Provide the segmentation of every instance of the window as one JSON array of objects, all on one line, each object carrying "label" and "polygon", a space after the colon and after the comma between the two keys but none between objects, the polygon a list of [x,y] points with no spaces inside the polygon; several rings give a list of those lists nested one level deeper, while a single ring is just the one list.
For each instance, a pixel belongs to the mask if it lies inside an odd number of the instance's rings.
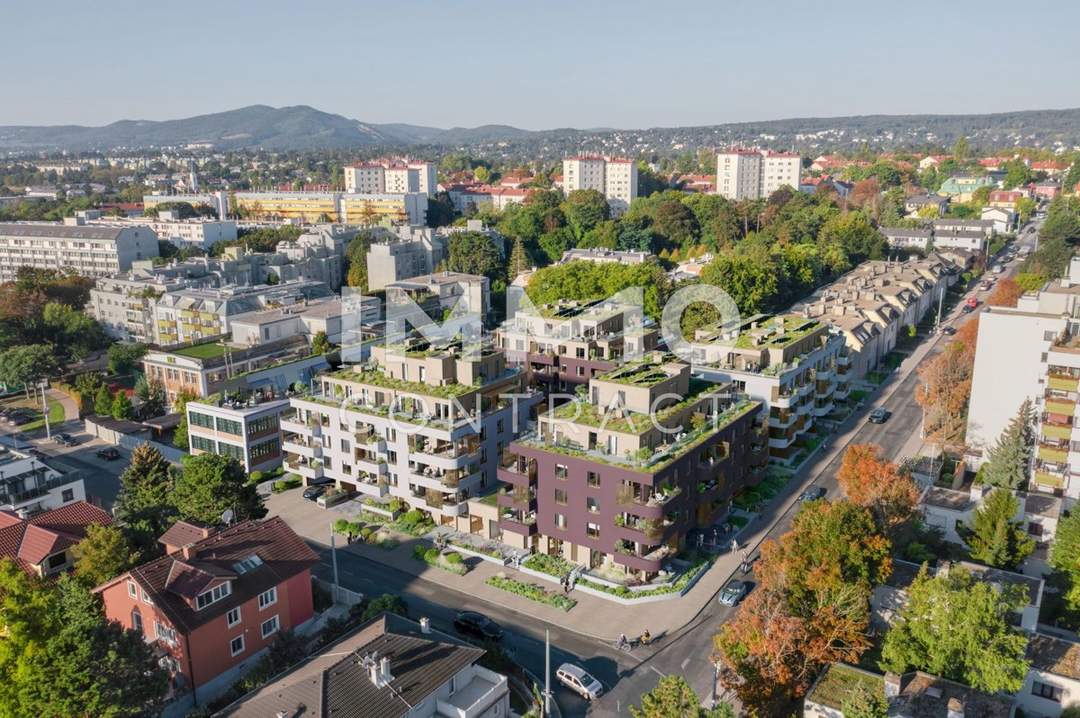
[{"label": "window", "polygon": [[249,451],[250,457],[252,463],[260,463],[265,457],[272,456],[276,456],[280,454],[280,444],[278,438],[273,438],[269,440],[252,446]]},{"label": "window", "polygon": [[128,589],[129,596],[133,598],[138,598],[138,589],[136,585],[133,581],[128,581],[127,585]]},{"label": "window", "polygon": [[1061,702],[1063,692],[1061,688],[1048,684],[1042,683],[1038,681],[1033,681],[1032,690],[1033,695],[1055,702]]},{"label": "window", "polygon": [[560,529],[565,530],[567,526],[567,523],[565,514],[555,513],[555,523],[556,527]]},{"label": "window", "polygon": [[62,491],[62,502],[69,502],[74,499],[73,490],[71,489],[66,489]]},{"label": "window", "polygon": [[231,583],[226,581],[200,594],[196,598],[196,604],[198,611],[226,597],[231,594]]},{"label": "window", "polygon": [[561,489],[555,489],[554,493],[554,497],[555,503],[565,505],[568,503],[566,491]]},{"label": "window", "polygon": [[142,592],[142,598],[143,602],[149,605],[153,605],[153,602],[148,593],[144,589]]},{"label": "window", "polygon": [[241,423],[237,421],[218,417],[216,420],[217,430],[220,432],[238,436],[242,436],[243,435]]},{"label": "window", "polygon": [[234,638],[230,641],[230,652],[231,656],[235,656],[244,651],[244,636],[241,635]]},{"label": "window", "polygon": [[557,464],[555,468],[555,477],[558,479],[566,479],[568,476],[568,470],[565,465]]},{"label": "window", "polygon": [[588,471],[587,474],[587,486],[594,488],[598,488],[600,485],[600,478],[598,472]]},{"label": "window", "polygon": [[593,523],[589,522],[591,523],[587,523],[587,535],[591,538],[599,538],[600,529],[598,524]]},{"label": "window", "polygon": [[238,624],[241,619],[241,611],[240,607],[234,607],[227,612],[227,626],[231,628]]},{"label": "window", "polygon": [[234,564],[233,565],[234,570],[241,575],[263,564],[261,558],[257,555],[253,554]]},{"label": "window", "polygon": [[277,595],[276,586],[259,595],[258,600],[259,609],[262,610],[276,603],[277,599]]},{"label": "window", "polygon": [[54,569],[61,567],[67,563],[66,553],[62,552],[48,557],[46,564],[47,568]]},{"label": "window", "polygon": [[154,624],[155,628],[155,636],[159,639],[167,643],[172,644],[176,644],[176,634],[175,630],[155,620]]},{"label": "window", "polygon": [[189,434],[189,439],[192,450],[193,449],[205,452],[216,453],[215,442],[197,434]]},{"label": "window", "polygon": [[142,620],[141,615],[137,609],[134,609],[131,614],[133,630],[141,634],[143,633],[143,624]]},{"label": "window", "polygon": [[189,423],[203,428],[212,429],[214,428],[214,417],[201,413],[193,411],[189,411],[188,414]]},{"label": "window", "polygon": [[599,504],[597,499],[593,497],[587,497],[587,508],[590,513],[599,513]]},{"label": "window", "polygon": [[278,631],[279,625],[278,616],[276,615],[261,623],[261,635],[264,639],[269,636]]}]

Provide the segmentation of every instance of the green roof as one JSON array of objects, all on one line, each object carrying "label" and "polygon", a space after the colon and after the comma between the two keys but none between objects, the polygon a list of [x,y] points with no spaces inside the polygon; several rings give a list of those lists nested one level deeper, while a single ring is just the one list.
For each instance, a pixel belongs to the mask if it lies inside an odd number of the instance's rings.
[{"label": "green roof", "polygon": [[[783,348],[804,338],[820,327],[819,320],[788,315],[783,317],[784,334],[777,334],[777,325],[774,318],[756,329],[742,332],[738,337],[734,347],[742,349],[765,348]],[[763,336],[764,341],[758,344],[754,343],[755,334]]]},{"label": "green roof", "polygon": [[[618,418],[585,400],[575,400],[555,408],[550,414],[554,418],[597,427],[603,426],[607,430],[641,436],[652,428],[652,422],[648,415],[636,412],[623,412],[628,415],[624,418]],[[691,378],[689,390],[683,400],[656,413],[657,421],[661,423],[701,400],[705,396],[712,392],[720,391],[722,387],[710,382]]]},{"label": "green roof", "polygon": [[812,702],[839,710],[845,700],[861,688],[884,697],[884,679],[881,675],[871,673],[855,667],[840,663],[832,663],[827,668],[806,698]]},{"label": "green roof", "polygon": [[181,356],[197,359],[210,359],[222,357],[225,353],[225,347],[221,344],[217,342],[209,342],[211,343],[198,344],[183,348],[174,350],[171,353]]},{"label": "green roof", "polygon": [[651,387],[673,376],[662,369],[662,365],[675,358],[664,355],[652,354],[620,366],[596,377],[600,380],[636,386]]},{"label": "green roof", "polygon": [[454,383],[449,385],[435,386],[420,382],[400,380],[389,376],[378,370],[357,370],[349,368],[332,372],[328,376],[339,379],[375,386],[382,388],[413,394],[443,398],[454,398],[476,390],[478,386]]}]

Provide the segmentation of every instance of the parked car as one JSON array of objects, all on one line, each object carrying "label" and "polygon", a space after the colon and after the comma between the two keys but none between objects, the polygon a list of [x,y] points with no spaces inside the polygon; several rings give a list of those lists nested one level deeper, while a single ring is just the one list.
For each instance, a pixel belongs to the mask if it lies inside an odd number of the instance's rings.
[{"label": "parked car", "polygon": [[956,333],[956,329],[950,325],[943,325],[939,330],[941,334],[946,335],[953,335]]},{"label": "parked car", "polygon": [[557,679],[573,691],[577,693],[587,700],[592,701],[597,699],[603,694],[603,686],[599,681],[579,666],[569,663],[564,663],[557,668],[556,675]]},{"label": "parked car", "polygon": [[78,445],[78,442],[69,433],[62,432],[54,435],[54,441],[59,444],[70,447]]},{"label": "parked car", "polygon": [[734,606],[738,604],[747,593],[749,586],[747,582],[742,581],[735,579],[731,579],[724,587],[721,591],[718,597],[718,602],[723,605],[730,606]]},{"label": "parked car", "polygon": [[305,488],[302,494],[303,499],[311,501],[316,501],[327,491],[328,485],[312,485]]},{"label": "parked car", "polygon": [[503,630],[497,623],[480,613],[469,611],[463,611],[458,614],[453,623],[455,630],[462,634],[469,635],[485,641],[500,641],[503,635]]},{"label": "parked car", "polygon": [[826,489],[823,487],[810,487],[800,494],[798,500],[801,502],[818,500],[825,497],[826,493]]},{"label": "parked car", "polygon": [[121,458],[121,454],[117,448],[113,447],[106,447],[95,452],[97,457],[106,460],[112,461]]},{"label": "parked car", "polygon": [[7,422],[9,425],[16,426],[21,426],[31,422],[33,419],[32,415],[27,412],[20,411],[18,412],[13,412],[8,415]]},{"label": "parked car", "polygon": [[883,424],[890,417],[891,413],[887,409],[880,407],[873,410],[869,415],[869,422],[877,424]]}]

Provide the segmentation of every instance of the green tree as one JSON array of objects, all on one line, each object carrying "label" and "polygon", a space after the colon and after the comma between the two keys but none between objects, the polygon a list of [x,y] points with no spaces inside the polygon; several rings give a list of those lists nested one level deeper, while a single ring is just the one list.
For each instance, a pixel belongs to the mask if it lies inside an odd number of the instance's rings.
[{"label": "green tree", "polygon": [[1050,553],[1049,560],[1054,569],[1066,579],[1064,602],[1071,611],[1080,611],[1080,510],[1074,509],[1059,521]]},{"label": "green tree", "polygon": [[319,330],[312,338],[312,353],[316,355],[321,355],[327,353],[332,348],[325,331]]},{"label": "green tree", "polygon": [[968,685],[982,691],[1015,693],[1022,685],[1029,666],[1025,657],[1027,637],[1009,623],[1011,615],[1027,603],[1024,588],[1012,585],[1000,587],[974,578],[963,569],[955,567],[944,574],[929,579],[924,568],[908,590],[908,601],[885,637],[880,664],[883,669],[901,674],[917,669]]},{"label": "green tree", "polygon": [[137,367],[147,349],[145,344],[132,344],[118,343],[110,345],[107,351],[109,373],[122,376],[132,373]]},{"label": "green tree", "polygon": [[0,352],[0,383],[10,388],[17,388],[21,386],[27,391],[39,382],[55,374],[60,366],[53,347],[47,344],[33,344],[12,347]]},{"label": "green tree", "polygon": [[105,333],[100,324],[90,316],[79,310],[58,302],[50,302],[44,305],[42,317],[45,331],[54,345],[64,357],[71,359],[83,359],[92,352],[100,349],[108,343]]},{"label": "green tree", "polygon": [[173,446],[185,451],[190,450],[188,434],[188,423],[186,409],[187,402],[194,399],[194,395],[186,391],[182,391],[178,393],[174,403],[174,411],[180,415],[180,421],[173,434]]},{"label": "green tree", "polygon": [[770,257],[756,258],[747,254],[724,252],[717,257],[701,271],[702,282],[718,286],[729,294],[744,316],[767,311],[776,305],[780,292],[779,270]]},{"label": "green tree", "polygon": [[969,142],[965,136],[960,136],[955,142],[953,149],[953,158],[958,162],[964,162],[970,157],[970,151]]},{"label": "green tree", "polygon": [[517,276],[531,268],[532,264],[526,251],[521,237],[516,237],[513,241],[512,249],[508,263],[507,280],[512,282]]},{"label": "green tree", "polygon": [[448,251],[447,270],[502,279],[506,276],[506,264],[501,252],[492,238],[482,233],[465,231],[454,233],[450,238]]},{"label": "green tree", "polygon": [[1012,492],[1006,489],[992,489],[974,516],[969,531],[965,532],[965,540],[971,548],[972,559],[999,568],[1014,569],[1034,551],[1035,542],[1021,527],[1021,522],[1013,520],[1019,510],[1019,504]]},{"label": "green tree", "polygon": [[261,518],[266,515],[266,510],[254,486],[249,484],[243,467],[235,458],[211,454],[201,454],[196,456],[185,456],[182,462],[182,473],[175,483],[172,499],[180,518],[196,520],[211,524],[220,523],[224,510],[233,510],[234,522]]},{"label": "green tree", "polygon": [[127,395],[123,390],[118,390],[114,396],[110,409],[111,416],[115,419],[131,419],[133,415],[133,408],[130,400]]},{"label": "green tree", "polygon": [[604,195],[595,190],[574,190],[569,193],[561,206],[563,212],[576,240],[580,240],[588,231],[593,229],[610,217],[610,209]]},{"label": "green tree", "polygon": [[695,692],[683,677],[675,675],[668,675],[661,678],[654,689],[642,695],[641,705],[628,707],[632,718],[704,718],[708,716],[734,715],[729,706],[724,705],[728,709],[719,708],[715,711],[706,711],[701,708],[701,702]]},{"label": "green tree", "polygon": [[391,594],[382,594],[369,602],[365,607],[361,617],[361,621],[366,621],[379,615],[384,612],[403,616],[407,614],[407,603],[399,596]]},{"label": "green tree", "polygon": [[165,531],[174,518],[176,512],[172,502],[172,482],[169,463],[158,450],[147,442],[136,447],[132,452],[130,463],[120,476],[120,487],[114,510],[115,517],[122,523],[135,545],[147,555],[157,550],[157,540]]},{"label": "green tree", "polygon": [[111,416],[113,403],[114,403],[113,396],[107,385],[102,384],[97,390],[94,400],[94,413],[99,416]]},{"label": "green tree", "polygon": [[575,239],[573,233],[567,228],[563,227],[550,232],[542,234],[538,242],[541,249],[548,263],[556,263],[561,259],[565,251],[574,246]]},{"label": "green tree", "polygon": [[1030,401],[1025,399],[1016,414],[999,437],[996,444],[988,453],[988,463],[983,473],[983,480],[987,485],[1016,490],[1026,483],[1034,437],[1033,429],[1034,417]]},{"label": "green tree", "polygon": [[131,544],[120,527],[113,525],[106,526],[92,525],[87,528],[86,537],[72,548],[75,559],[74,575],[91,587],[99,585],[124,572],[139,562],[139,553]]},{"label": "green tree", "polygon": [[1006,189],[1011,189],[1029,183],[1033,178],[1031,171],[1027,164],[1021,159],[1017,158],[1008,161],[1004,163],[1005,175],[1003,184]]}]

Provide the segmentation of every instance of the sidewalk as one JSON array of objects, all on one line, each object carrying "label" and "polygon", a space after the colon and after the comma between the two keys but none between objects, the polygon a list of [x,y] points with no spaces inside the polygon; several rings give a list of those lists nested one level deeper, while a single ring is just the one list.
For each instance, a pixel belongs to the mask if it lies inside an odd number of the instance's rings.
[{"label": "sidewalk", "polygon": [[[537,583],[552,591],[560,591],[557,581],[547,582],[515,570],[477,559],[468,559],[473,569],[462,577],[413,559],[412,550],[417,540],[407,540],[391,551],[364,544],[341,545],[339,550],[353,553],[430,582],[535,619],[542,620],[600,641],[614,643],[620,633],[635,637],[648,629],[658,641],[671,636],[695,619],[741,566],[741,553],[728,552],[719,556],[711,567],[684,596],[663,601],[627,606],[576,591],[568,594],[579,603],[567,612],[486,585],[485,580],[499,573],[529,583]],[[846,419],[832,436],[808,458],[769,507],[741,531],[739,543],[753,554],[776,525],[785,518],[797,503],[799,494],[823,475],[830,464],[844,452],[863,424],[862,414]],[[287,518],[295,530],[309,540],[327,547],[330,524],[342,514],[317,508],[314,503],[301,501],[293,491],[271,497],[267,502],[271,512],[297,515],[295,521]],[[866,409],[888,401],[942,337],[936,335],[921,342],[887,379],[887,385],[866,398]],[[921,444],[917,431],[905,448],[916,440]]]}]

